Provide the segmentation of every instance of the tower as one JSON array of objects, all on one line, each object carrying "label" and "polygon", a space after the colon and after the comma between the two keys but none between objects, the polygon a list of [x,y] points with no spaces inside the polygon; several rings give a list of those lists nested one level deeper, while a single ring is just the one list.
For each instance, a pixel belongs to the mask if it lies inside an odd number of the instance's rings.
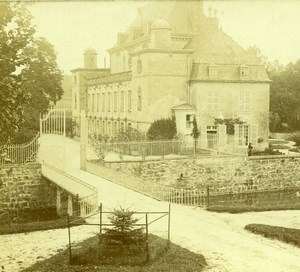
[{"label": "tower", "polygon": [[151,48],[162,49],[170,48],[171,46],[171,28],[169,22],[163,19],[156,19],[151,26]]},{"label": "tower", "polygon": [[97,54],[96,50],[92,48],[89,48],[84,51],[84,68],[87,69],[96,69],[97,67]]}]

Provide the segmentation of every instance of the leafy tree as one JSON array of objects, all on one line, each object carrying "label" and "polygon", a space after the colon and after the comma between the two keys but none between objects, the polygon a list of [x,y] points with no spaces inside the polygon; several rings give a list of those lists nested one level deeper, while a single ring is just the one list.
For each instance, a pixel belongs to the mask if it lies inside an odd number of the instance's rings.
[{"label": "leafy tree", "polygon": [[245,122],[240,120],[240,118],[224,118],[226,119],[215,118],[215,122],[214,120],[215,125],[221,124],[226,125],[226,128],[227,134],[232,135],[234,135],[234,128],[236,124],[244,124]]},{"label": "leafy tree", "polygon": [[284,129],[283,123],[287,124],[289,129],[294,130],[300,129],[300,121],[299,119],[300,109],[300,61],[299,59],[296,63],[291,63],[287,65],[284,69],[278,72],[273,74],[271,78],[272,80],[270,91],[270,109],[272,113],[277,113],[281,121],[281,125],[276,128],[280,129]]},{"label": "leafy tree", "polygon": [[169,118],[165,119],[162,119],[154,121],[151,125],[147,133],[148,138],[151,140],[152,140],[173,139],[176,134],[177,129],[176,128],[176,123],[174,119]]},{"label": "leafy tree", "polygon": [[12,138],[16,142],[26,141],[25,137],[31,133],[34,134],[38,131],[38,120],[40,113],[46,110],[51,102],[55,103],[62,95],[63,91],[61,85],[62,75],[56,64],[56,55],[51,45],[44,39],[34,37],[35,29],[31,23],[31,16],[26,7],[26,3],[16,3],[0,2],[0,9],[0,105],[1,109],[0,116],[0,143],[6,143],[8,138]]}]

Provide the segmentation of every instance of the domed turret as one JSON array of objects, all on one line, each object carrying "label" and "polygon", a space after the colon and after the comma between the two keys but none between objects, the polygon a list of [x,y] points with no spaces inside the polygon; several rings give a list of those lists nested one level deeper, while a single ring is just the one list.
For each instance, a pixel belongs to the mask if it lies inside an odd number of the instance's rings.
[{"label": "domed turret", "polygon": [[163,19],[158,19],[154,21],[151,26],[151,30],[160,29],[171,29],[171,27],[168,21],[167,21]]},{"label": "domed turret", "polygon": [[87,69],[96,69],[97,67],[97,53],[95,49],[91,48],[87,48],[84,52],[84,68]]},{"label": "domed turret", "polygon": [[168,21],[167,21],[163,19],[157,19],[152,23],[151,28],[151,48],[163,49],[170,48],[171,44],[171,27]]}]

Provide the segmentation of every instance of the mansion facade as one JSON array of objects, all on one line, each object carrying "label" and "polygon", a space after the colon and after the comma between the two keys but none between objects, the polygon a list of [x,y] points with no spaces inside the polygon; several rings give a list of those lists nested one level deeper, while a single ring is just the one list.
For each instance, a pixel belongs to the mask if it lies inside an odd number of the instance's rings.
[{"label": "mansion facade", "polygon": [[269,125],[268,117],[269,109],[269,86],[270,82],[264,66],[258,59],[240,46],[221,30],[217,16],[210,9],[209,16],[204,14],[202,1],[158,1],[139,9],[137,16],[125,33],[118,33],[116,46],[108,50],[110,57],[110,68],[97,68],[97,52],[91,48],[84,51],[84,67],[72,70],[73,83],[72,90],[72,111],[73,117],[78,119],[82,110],[86,111],[89,122],[89,129],[94,132],[113,137],[120,129],[133,128],[146,132],[153,121],[163,118],[175,117],[178,133],[190,137],[192,129],[192,122],[195,117],[200,129],[202,147],[208,147],[207,135],[214,134],[221,139],[226,138],[226,127],[222,125],[216,125],[215,119],[239,118],[244,124],[235,126],[234,146],[245,146],[251,142],[254,147],[261,145],[265,147],[268,143]]}]

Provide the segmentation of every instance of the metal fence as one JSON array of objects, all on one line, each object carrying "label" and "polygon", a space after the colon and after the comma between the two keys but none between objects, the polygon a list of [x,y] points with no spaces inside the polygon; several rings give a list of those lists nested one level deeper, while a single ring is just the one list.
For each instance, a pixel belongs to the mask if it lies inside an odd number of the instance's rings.
[{"label": "metal fence", "polygon": [[28,143],[24,144],[16,144],[0,146],[0,165],[17,164],[25,164],[29,162],[35,162],[36,160],[39,147],[38,138],[39,140],[39,132],[32,141]]},{"label": "metal fence", "polygon": [[[98,237],[99,241],[93,251],[96,252],[101,251],[101,247],[104,247],[104,251],[97,255],[101,263],[105,262],[105,258],[108,256],[101,256],[112,248],[120,248],[123,253],[125,248],[126,250],[125,258],[121,259],[120,265],[127,265],[128,251],[137,247],[138,256],[135,264],[140,264],[149,262],[151,254],[151,242],[149,242],[149,233],[156,233],[155,227],[152,231],[151,229],[153,225],[158,222],[163,223],[158,226],[160,233],[164,225],[166,225],[166,246],[169,246],[170,240],[170,227],[171,204],[168,205],[168,211],[154,211],[138,212],[125,209],[113,211],[104,211],[101,203],[98,210],[98,211],[85,217],[83,222],[80,218],[70,222],[70,217],[67,218],[68,222],[69,255],[70,263],[74,263],[75,259],[78,265],[80,262],[80,256],[78,255],[78,251],[72,249],[71,227],[81,225],[94,226],[98,227],[99,236]],[[123,216],[124,220],[114,223],[111,221],[113,216],[120,218]],[[106,239],[113,240],[115,242],[107,242]],[[132,243],[128,242],[125,238],[132,240]],[[79,253],[84,255],[82,248]],[[164,217],[167,222],[161,222]],[[91,250],[91,244],[87,250]],[[121,229],[125,229],[122,233]],[[133,239],[130,238],[134,235]]]},{"label": "metal fence", "polygon": [[84,217],[90,215],[97,211],[98,207],[98,190],[93,186],[53,166],[43,162],[42,165],[42,175],[53,182],[58,186],[66,191],[75,197],[78,197],[78,217]]},{"label": "metal fence", "polygon": [[200,148],[198,144],[199,141],[196,142],[196,149],[193,142],[187,142],[183,140],[152,141],[134,142],[100,142],[94,139],[90,139],[89,144],[93,149],[99,158],[103,158],[109,153],[114,153],[118,155],[121,160],[129,160],[133,158],[145,159],[147,157],[156,157],[163,158],[166,156],[175,156],[173,155],[181,156],[206,155],[216,154],[216,150]]}]

